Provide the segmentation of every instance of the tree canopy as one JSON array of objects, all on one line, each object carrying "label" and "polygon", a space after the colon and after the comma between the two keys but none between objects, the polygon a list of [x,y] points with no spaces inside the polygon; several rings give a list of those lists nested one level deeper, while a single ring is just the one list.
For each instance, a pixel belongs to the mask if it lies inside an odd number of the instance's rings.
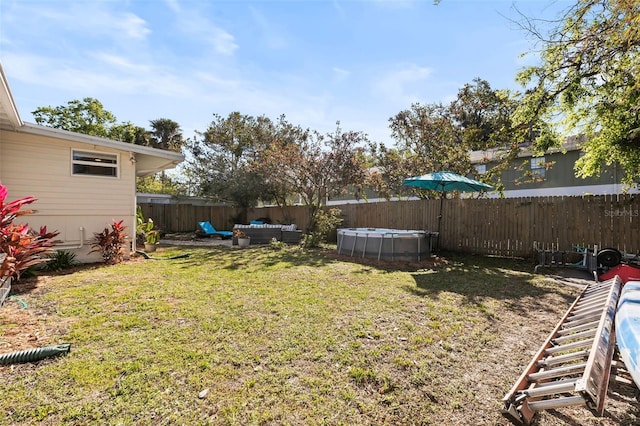
[{"label": "tree canopy", "polygon": [[367,181],[368,173],[364,149],[369,142],[366,134],[354,131],[343,131],[338,123],[335,131],[324,135],[317,132],[291,125],[281,116],[272,139],[258,154],[253,166],[263,175],[277,202],[285,211],[290,197],[296,195],[300,197],[304,205],[309,206],[309,231],[315,230],[319,215],[329,196],[341,194],[350,188],[358,195]]},{"label": "tree canopy", "polygon": [[325,135],[290,124],[283,115],[275,122],[263,116],[257,118],[232,111],[226,118],[216,114],[208,129],[186,144],[191,154],[185,170],[195,194],[213,197],[241,208],[243,212],[237,220],[246,220],[246,210],[261,201],[274,201],[282,208],[286,218],[287,208],[294,197],[300,197],[304,205],[309,207],[310,220],[309,231],[313,230],[319,213],[329,195],[341,192],[350,186],[355,188],[364,183],[366,172],[363,151],[368,141],[367,136],[359,132],[343,132],[338,125],[335,132]]},{"label": "tree canopy", "polygon": [[197,136],[187,143],[187,148],[191,154],[191,158],[187,161],[185,173],[188,177],[192,191],[196,195],[215,197],[220,201],[229,203],[243,209],[246,217],[246,210],[256,205],[263,191],[262,180],[259,174],[251,170],[248,166],[259,146],[259,126],[265,121],[237,112],[232,112],[226,118],[214,113],[213,119],[206,131],[202,132],[197,132]]},{"label": "tree canopy", "polygon": [[166,118],[162,118],[150,121],[151,131],[130,122],[118,122],[114,114],[104,108],[103,104],[98,99],[88,97],[81,100],[68,101],[66,105],[41,107],[32,112],[37,124],[93,136],[101,137],[123,142],[180,152],[184,141],[181,129],[178,123]]},{"label": "tree canopy", "polygon": [[107,138],[111,138],[111,128],[116,125],[117,121],[114,115],[105,109],[102,103],[96,99],[88,97],[81,100],[73,100],[66,103],[68,104],[55,107],[40,107],[32,112],[37,123],[46,126],[75,132],[83,134]]},{"label": "tree canopy", "polygon": [[155,148],[180,152],[185,141],[179,124],[171,119],[165,118],[161,118],[159,119],[151,120],[150,123],[151,128],[149,140],[146,144]]},{"label": "tree canopy", "polygon": [[544,31],[537,27],[549,28],[549,23],[526,17],[521,26],[537,37],[542,47],[540,65],[528,67],[518,74],[518,79],[527,88],[515,117],[519,125],[526,126],[538,119],[543,119],[549,126],[549,130],[538,133],[534,144],[540,153],[552,146],[559,146],[567,135],[584,133],[586,141],[582,148],[585,154],[576,165],[576,174],[583,177],[599,175],[602,165],[618,162],[625,171],[624,181],[630,185],[640,177],[640,2],[625,0],[578,0],[576,4],[566,10],[562,18],[552,24],[550,30]]},{"label": "tree canopy", "polygon": [[382,196],[389,198],[411,192],[423,197],[434,196],[431,192],[403,187],[402,182],[405,178],[437,171],[448,170],[464,175],[475,174],[469,157],[472,150],[491,150],[496,164],[487,174],[476,177],[499,188],[501,187],[501,172],[517,154],[520,145],[528,140],[529,133],[513,125],[512,116],[517,104],[517,95],[505,90],[493,90],[487,81],[478,78],[462,87],[454,101],[447,105],[441,103],[425,104],[414,103],[410,109],[402,111],[389,119],[392,136],[397,143],[391,149],[382,144],[371,146],[371,151],[380,173],[376,174],[376,187]]}]

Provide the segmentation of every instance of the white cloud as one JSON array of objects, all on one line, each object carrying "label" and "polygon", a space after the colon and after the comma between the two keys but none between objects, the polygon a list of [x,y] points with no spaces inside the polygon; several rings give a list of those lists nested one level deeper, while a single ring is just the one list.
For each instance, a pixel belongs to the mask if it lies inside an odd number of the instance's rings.
[{"label": "white cloud", "polygon": [[216,53],[228,56],[233,55],[238,46],[235,41],[235,37],[224,29],[206,18],[207,14],[195,8],[185,10],[181,10],[176,13],[175,31],[182,33],[189,38],[183,42],[188,42],[194,45],[206,45],[211,47]]},{"label": "white cloud", "polygon": [[30,41],[37,38],[42,46],[63,48],[69,46],[80,44],[84,41],[94,39],[104,43],[109,40],[118,41],[144,40],[150,33],[147,22],[134,13],[123,13],[111,8],[112,2],[92,2],[71,2],[62,7],[57,3],[38,2],[36,8],[34,2],[15,2],[11,8],[3,8],[3,27],[2,32],[12,34],[12,39]]},{"label": "white cloud", "polygon": [[129,38],[141,40],[145,39],[147,35],[151,33],[151,30],[147,29],[147,22],[136,15],[131,13],[127,13],[117,17],[118,21],[115,22],[116,28],[123,31]]},{"label": "white cloud", "polygon": [[[25,82],[34,87],[46,88],[58,90],[68,90],[70,99],[76,97],[110,95],[114,93],[137,96],[149,95],[175,96],[180,97],[189,95],[197,92],[189,83],[170,72],[146,65],[139,65],[129,62],[126,58],[105,54],[95,54],[98,60],[120,69],[116,71],[110,71],[108,67],[102,66],[93,67],[91,61],[81,64],[70,64],[54,59],[48,59],[41,56],[14,54],[8,54],[3,57],[11,71],[10,77],[11,81],[20,81]],[[46,79],[42,79],[41,75],[47,75]],[[129,72],[123,74],[122,69]]]},{"label": "white cloud", "polygon": [[409,104],[420,99],[419,93],[425,92],[424,82],[429,79],[433,72],[433,68],[423,67],[414,64],[402,64],[395,69],[386,73],[374,83],[373,89],[374,95],[382,96],[394,104]]},{"label": "white cloud", "polygon": [[165,0],[166,5],[175,13],[179,13],[181,11],[181,7],[178,1],[179,0]]},{"label": "white cloud", "polygon": [[337,14],[341,19],[345,19],[347,17],[344,9],[340,3],[340,1],[338,0],[333,0],[332,4],[334,9],[337,13]]},{"label": "white cloud", "polygon": [[342,68],[337,67],[333,67],[332,70],[334,74],[336,80],[341,81],[343,81],[349,78],[351,74],[351,72]]},{"label": "white cloud", "polygon": [[233,55],[234,51],[239,47],[235,42],[234,36],[225,31],[220,28],[211,28],[205,36],[209,39],[209,41],[216,51],[224,55]]},{"label": "white cloud", "polygon": [[228,92],[229,91],[236,90],[242,87],[244,83],[242,81],[235,79],[226,79],[215,74],[210,72],[196,72],[195,76],[202,82],[210,86],[214,89],[220,91]]},{"label": "white cloud", "polygon": [[127,71],[141,73],[148,73],[152,71],[151,67],[148,65],[140,64],[136,64],[131,61],[127,58],[123,56],[116,55],[100,52],[92,53],[91,56],[107,65],[113,66],[122,70]]},{"label": "white cloud", "polygon": [[256,7],[250,7],[249,9],[253,20],[256,26],[260,30],[261,34],[260,40],[270,49],[277,50],[286,48],[289,44],[285,36],[281,35],[279,29],[274,27],[274,26]]},{"label": "white cloud", "polygon": [[399,9],[409,9],[414,7],[415,0],[374,0],[373,3],[384,7]]}]

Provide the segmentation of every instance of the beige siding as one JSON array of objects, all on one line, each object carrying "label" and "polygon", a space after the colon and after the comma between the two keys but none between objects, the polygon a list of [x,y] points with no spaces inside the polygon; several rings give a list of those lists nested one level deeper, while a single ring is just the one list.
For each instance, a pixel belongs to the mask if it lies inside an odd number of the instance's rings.
[{"label": "beige siding", "polygon": [[[79,261],[98,260],[95,255],[87,256],[88,239],[115,220],[125,220],[129,232],[133,229],[135,216],[135,165],[130,162],[128,152],[113,150],[70,141],[7,131],[0,131],[0,180],[8,188],[10,200],[26,196],[34,196],[39,200],[31,206],[38,212],[25,218],[33,228],[45,225],[50,229],[61,231],[59,238],[65,246],[80,245],[80,228],[84,228],[85,246],[82,250],[76,249]],[[115,178],[87,176],[72,176],[71,171],[71,154],[73,149],[86,151],[105,152],[118,155],[119,176]]]}]

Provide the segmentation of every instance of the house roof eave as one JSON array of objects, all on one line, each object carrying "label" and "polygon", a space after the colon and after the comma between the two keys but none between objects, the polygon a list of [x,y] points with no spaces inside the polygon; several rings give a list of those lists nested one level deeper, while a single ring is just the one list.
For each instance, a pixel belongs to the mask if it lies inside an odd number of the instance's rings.
[{"label": "house roof eave", "polygon": [[5,74],[1,62],[0,65],[0,128],[4,128],[14,130],[22,126],[23,124],[14,100]]}]

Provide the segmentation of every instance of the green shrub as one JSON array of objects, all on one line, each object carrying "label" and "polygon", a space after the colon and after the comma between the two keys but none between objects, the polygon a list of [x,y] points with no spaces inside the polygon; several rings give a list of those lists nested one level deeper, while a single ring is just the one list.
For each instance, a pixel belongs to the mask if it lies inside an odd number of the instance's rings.
[{"label": "green shrub", "polygon": [[136,216],[136,245],[151,244],[158,244],[160,237],[160,231],[156,230],[153,220],[150,217],[146,222],[143,215],[142,210],[140,206],[138,206]]},{"label": "green shrub", "polygon": [[286,248],[287,244],[285,242],[275,239],[277,238],[272,238],[270,241],[269,246],[271,249],[276,250],[281,250],[285,248]]},{"label": "green shrub", "polygon": [[343,220],[341,217],[341,209],[333,208],[326,211],[323,210],[318,213],[315,230],[308,234],[304,234],[303,245],[306,247],[317,247],[326,241],[329,234],[335,230],[341,224]]},{"label": "green shrub", "polygon": [[76,254],[72,252],[60,250],[48,255],[49,260],[44,264],[44,269],[50,271],[59,271],[71,268],[79,264],[76,260]]}]

